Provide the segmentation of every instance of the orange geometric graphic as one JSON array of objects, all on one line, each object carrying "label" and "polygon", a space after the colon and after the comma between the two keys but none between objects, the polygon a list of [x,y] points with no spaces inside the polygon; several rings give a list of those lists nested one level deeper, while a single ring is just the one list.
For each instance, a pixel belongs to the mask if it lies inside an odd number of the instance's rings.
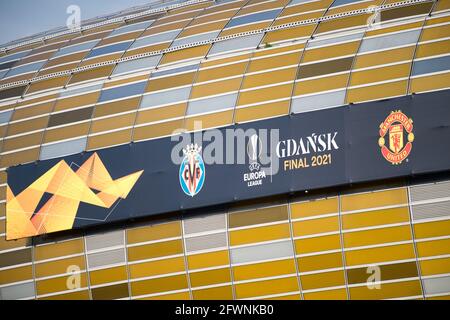
[{"label": "orange geometric graphic", "polygon": [[[13,194],[12,190],[7,185],[7,202],[6,211],[7,227],[6,234],[7,240],[33,236],[53,232],[72,229],[77,213],[80,202],[86,203],[108,209],[120,198],[125,199],[143,172],[142,170],[117,179],[113,180],[97,153],[95,153],[75,171],[63,160],[55,165],[24,190],[17,195]],[[37,212],[35,211],[45,193],[52,195]],[[98,221],[102,221],[101,217],[97,217]]]}]

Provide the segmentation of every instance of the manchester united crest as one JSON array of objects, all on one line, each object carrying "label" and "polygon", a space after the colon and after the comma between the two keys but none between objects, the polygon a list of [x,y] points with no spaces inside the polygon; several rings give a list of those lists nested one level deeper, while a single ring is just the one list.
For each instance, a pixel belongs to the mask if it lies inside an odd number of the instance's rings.
[{"label": "manchester united crest", "polygon": [[181,187],[184,193],[189,196],[194,197],[202,188],[204,183],[205,177],[205,167],[204,162],[200,153],[202,148],[196,144],[194,145],[192,144],[183,149],[184,157],[182,162],[180,166],[179,175],[179,179]]},{"label": "manchester united crest", "polygon": [[378,141],[383,156],[386,160],[395,165],[401,164],[409,155],[412,149],[412,144],[414,140],[413,127],[413,122],[411,118],[409,118],[399,110],[395,111],[392,111],[390,115],[380,124],[380,129],[379,133],[380,137]]}]

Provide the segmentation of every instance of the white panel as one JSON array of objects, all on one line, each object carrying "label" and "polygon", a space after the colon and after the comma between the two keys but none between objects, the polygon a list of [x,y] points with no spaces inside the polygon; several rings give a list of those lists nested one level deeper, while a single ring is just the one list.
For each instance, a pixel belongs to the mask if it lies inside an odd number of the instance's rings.
[{"label": "white panel", "polygon": [[125,261],[125,252],[124,248],[114,250],[97,253],[88,254],[87,256],[88,264],[89,268],[94,268],[115,264],[124,263]]},{"label": "white panel", "polygon": [[289,257],[294,255],[292,242],[291,240],[274,243],[257,245],[239,248],[235,248],[231,249],[231,259],[233,264],[241,263],[273,259],[285,257]]},{"label": "white panel", "polygon": [[226,229],[226,216],[223,212],[219,214],[215,214],[204,216],[199,217],[189,218],[184,221],[184,233],[189,234],[208,231],[220,229]]},{"label": "white panel", "polygon": [[221,233],[190,238],[186,238],[186,251],[189,252],[209,249],[221,247],[227,247],[227,242],[226,233],[225,232]]},{"label": "white panel", "polygon": [[419,201],[435,199],[442,198],[450,197],[450,181],[445,182],[433,184],[423,185],[414,186],[410,187],[411,201],[416,202],[414,201]]},{"label": "white panel", "polygon": [[[293,98],[291,108],[291,112],[294,113],[306,112],[311,111],[323,109],[335,106],[340,106],[345,104],[345,90],[341,90],[343,91],[338,91],[320,94],[302,97]],[[301,83],[298,84],[301,85]]]},{"label": "white panel", "polygon": [[101,234],[86,237],[86,248],[88,252],[94,250],[111,247],[115,246],[124,245],[124,230],[119,230],[121,231],[117,231]]},{"label": "white panel", "polygon": [[30,283],[26,283],[9,286],[1,288],[0,289],[0,300],[15,300],[25,298],[34,297],[35,293],[34,282],[28,282]]},{"label": "white panel", "polygon": [[119,63],[115,68],[112,74],[113,75],[115,75],[127,73],[144,70],[150,69],[155,67],[158,63],[162,55],[155,55],[157,56],[152,56],[140,59],[123,62]]},{"label": "white panel", "polygon": [[192,115],[209,112],[229,109],[234,108],[237,100],[237,93],[233,93],[235,94],[230,94],[209,98],[199,100],[191,101],[189,102],[187,111],[187,115]]},{"label": "white panel", "polygon": [[224,52],[231,51],[236,51],[246,49],[255,49],[259,44],[261,40],[264,35],[263,33],[259,34],[242,37],[240,37],[228,40],[217,42],[213,45],[210,51],[209,55],[212,55]]},{"label": "white panel", "polygon": [[87,138],[83,136],[83,138],[62,142],[55,143],[50,145],[46,145],[42,146],[40,155],[39,160],[45,160],[55,158],[79,153],[85,150]]},{"label": "white panel", "polygon": [[446,202],[441,202],[429,204],[417,205],[412,206],[412,210],[413,220],[419,220],[426,219],[443,217],[450,216],[450,201],[444,201]]},{"label": "white panel", "polygon": [[153,93],[148,94],[144,95],[141,101],[140,108],[155,107],[161,105],[174,103],[176,102],[187,101],[190,93],[191,87],[186,87],[188,88],[183,88],[166,91]]},{"label": "white panel", "polygon": [[423,282],[425,292],[427,295],[450,292],[450,277],[448,276],[446,277],[433,278],[429,279],[424,279]]}]

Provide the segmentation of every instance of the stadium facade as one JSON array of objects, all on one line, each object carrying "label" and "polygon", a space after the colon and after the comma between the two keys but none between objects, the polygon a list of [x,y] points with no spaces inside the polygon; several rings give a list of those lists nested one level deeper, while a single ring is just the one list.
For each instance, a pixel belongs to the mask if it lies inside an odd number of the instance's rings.
[{"label": "stadium facade", "polygon": [[[158,3],[87,22],[75,30],[62,29],[9,43],[0,52],[0,188],[0,299],[448,299],[450,295],[450,111],[450,0],[408,0],[278,0],[196,1]],[[244,139],[245,163],[210,163],[207,158],[210,140],[181,144],[179,163],[173,163],[174,136],[194,137],[194,133],[225,135],[226,130],[243,130],[256,129]],[[272,162],[267,172],[262,159],[263,130],[276,130],[278,139],[267,153]]]}]

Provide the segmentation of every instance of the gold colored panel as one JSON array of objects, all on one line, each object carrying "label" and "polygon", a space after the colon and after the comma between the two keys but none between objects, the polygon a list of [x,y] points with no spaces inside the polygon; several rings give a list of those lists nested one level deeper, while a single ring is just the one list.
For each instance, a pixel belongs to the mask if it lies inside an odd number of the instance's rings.
[{"label": "gold colored panel", "polygon": [[128,283],[124,283],[120,284],[115,285],[91,289],[92,297],[93,300],[111,300],[116,299],[125,298],[129,297],[129,294]]},{"label": "gold colored panel", "polygon": [[29,94],[44,90],[54,89],[63,87],[67,82],[69,80],[69,76],[64,76],[62,77],[52,78],[52,79],[35,82],[32,83],[29,87],[27,91],[27,94]]},{"label": "gold colored panel", "polygon": [[323,77],[316,79],[308,79],[296,82],[294,92],[294,96],[314,93],[342,88],[346,88],[348,83],[349,73],[345,73],[347,74],[342,74]]},{"label": "gold colored panel", "polygon": [[133,141],[137,141],[141,140],[154,138],[171,135],[173,134],[175,130],[179,130],[184,128],[184,122],[181,118],[181,120],[168,121],[166,122],[140,127],[136,127],[134,130]]},{"label": "gold colored panel", "polygon": [[162,239],[167,238],[177,237],[181,235],[181,226],[180,221],[172,222],[141,227],[127,230],[127,243],[131,244]]},{"label": "gold colored panel", "polygon": [[274,86],[267,88],[258,89],[250,91],[241,92],[239,96],[237,105],[244,105],[256,103],[260,102],[264,102],[272,100],[286,98],[291,96],[292,92],[293,83],[291,84],[286,84]]},{"label": "gold colored panel", "polygon": [[341,201],[341,211],[352,211],[373,208],[389,206],[406,204],[408,203],[407,192],[406,188],[402,188],[400,189],[396,189],[366,193],[359,194],[347,195],[342,196]]},{"label": "gold colored panel", "polygon": [[309,217],[317,215],[321,215],[334,213],[338,213],[339,210],[338,205],[338,198],[323,199],[310,201],[309,202],[293,203],[291,205],[291,215],[293,219]]},{"label": "gold colored panel", "polygon": [[345,253],[346,261],[347,265],[352,266],[352,265],[369,264],[380,262],[384,262],[396,260],[415,259],[414,249],[412,244],[403,244],[401,245],[395,245],[391,246],[379,247],[367,249],[363,249],[348,251]]},{"label": "gold colored panel", "polygon": [[338,270],[340,271],[335,271],[323,273],[319,273],[307,275],[300,276],[302,286],[302,290],[319,289],[317,288],[333,287],[338,286],[345,285],[345,276],[343,270]]},{"label": "gold colored panel", "polygon": [[357,300],[362,299],[366,300],[381,299],[395,298],[412,296],[421,295],[422,293],[419,280],[411,281],[392,283],[385,283],[381,285],[379,290],[371,290],[368,286],[364,285],[360,287],[356,287],[350,288],[350,297]]},{"label": "gold colored panel", "polygon": [[[296,45],[292,46],[277,48],[271,48],[255,52],[254,57],[251,61],[248,67],[247,73],[257,72],[260,71],[294,65],[298,66],[303,46]],[[253,59],[256,57],[262,57],[274,54],[278,54],[275,56],[270,56],[265,58]],[[292,50],[296,50],[296,52],[283,54],[279,54]]]},{"label": "gold colored panel", "polygon": [[337,252],[335,253],[331,253],[316,255],[308,256],[297,259],[298,263],[299,271],[302,272],[314,271],[316,270],[337,268],[343,266],[342,252]]},{"label": "gold colored panel", "polygon": [[353,69],[365,68],[381,64],[386,64],[395,62],[412,60],[413,55],[414,53],[415,45],[412,45],[408,47],[399,48],[395,49],[391,49],[379,52],[365,54],[359,55],[356,58],[355,64]]},{"label": "gold colored panel", "polygon": [[24,119],[30,117],[35,117],[41,115],[47,114],[51,112],[53,108],[55,102],[54,100],[48,102],[18,109],[15,110],[11,118],[11,121],[19,120]]},{"label": "gold colored panel", "polygon": [[329,59],[342,56],[354,54],[356,53],[359,47],[359,40],[353,42],[334,45],[325,47],[317,48],[306,50],[304,54],[302,59],[302,63],[312,62],[315,61]]},{"label": "gold colored panel", "polygon": [[206,24],[204,24],[187,28],[186,28],[179,34],[178,38],[186,37],[195,35],[207,32],[210,32],[223,29],[228,22],[229,21],[213,21],[213,22]]},{"label": "gold colored panel", "polygon": [[304,293],[304,299],[307,300],[347,300],[347,293],[345,288],[341,288],[343,289],[339,289],[320,291],[316,292]]},{"label": "gold colored panel", "polygon": [[198,269],[217,266],[224,265],[229,265],[229,254],[227,250],[217,251],[213,252],[196,254],[187,256],[187,262],[190,270]]},{"label": "gold colored panel", "polygon": [[411,240],[411,230],[409,225],[405,226],[401,226],[370,230],[351,232],[347,232],[343,234],[343,239],[345,247],[355,247],[371,245],[382,243],[397,242]]},{"label": "gold colored panel", "polygon": [[340,239],[340,234],[333,234],[335,235],[330,235],[311,238],[301,239],[295,240],[296,254],[304,254],[321,251],[335,250],[341,248]]},{"label": "gold colored panel", "polygon": [[[304,20],[315,19],[322,17],[324,13],[324,10],[318,10],[320,11],[309,12],[305,12],[307,13],[292,15],[294,16],[284,17],[278,18],[274,21],[273,26],[276,26],[285,24]],[[318,2],[320,1],[315,1]]]},{"label": "gold colored panel", "polygon": [[135,97],[135,98],[124,100],[117,101],[109,103],[98,105],[95,108],[93,117],[100,117],[117,113],[133,110],[137,109],[139,105],[140,101],[140,97]]},{"label": "gold colored panel", "polygon": [[238,299],[254,297],[276,294],[287,292],[299,291],[297,277],[290,277],[286,278],[270,280],[254,282],[250,283],[238,284],[235,285],[236,297]]},{"label": "gold colored panel", "polygon": [[446,274],[450,273],[450,258],[439,258],[441,259],[425,260],[419,261],[420,266],[421,270],[421,274],[424,276],[439,274]]},{"label": "gold colored panel", "polygon": [[55,295],[47,297],[42,298],[38,298],[38,300],[90,300],[89,293],[88,289],[84,291],[79,291],[71,293],[63,294],[59,295]]},{"label": "gold colored panel", "polygon": [[366,25],[367,21],[371,14],[362,14],[359,15],[330,20],[321,22],[318,26],[316,33],[317,34],[344,29],[351,29],[357,27]]},{"label": "gold colored panel", "polygon": [[238,212],[230,213],[229,218],[229,227],[234,228],[272,222],[288,220],[288,213],[286,204],[285,205],[277,206],[265,208],[260,208],[253,210]]},{"label": "gold colored panel", "polygon": [[140,35],[143,31],[143,29],[141,30],[130,32],[123,34],[102,39],[99,43],[97,43],[96,47],[99,47],[104,45],[113,44],[124,41],[132,39],[133,40]]},{"label": "gold colored panel", "polygon": [[264,2],[257,4],[256,5],[256,1],[254,2],[251,1],[244,6],[239,12],[237,16],[246,15],[246,14],[259,12],[265,10],[273,9],[278,8],[282,8],[290,2],[290,0],[281,0],[277,1],[272,1]]},{"label": "gold colored panel", "polygon": [[230,286],[226,286],[222,287],[217,287],[192,291],[193,297],[196,300],[232,300],[233,298],[232,291],[232,287]]},{"label": "gold colored panel", "polygon": [[[15,240],[9,240],[7,241],[5,236],[1,237],[0,238],[0,251],[5,250],[28,246],[30,244],[30,240],[26,238]],[[5,216],[4,211],[6,211],[5,208],[6,204],[3,204],[0,208],[0,217]]]},{"label": "gold colored panel", "polygon": [[142,263],[129,265],[130,275],[132,279],[159,275],[185,271],[184,257],[175,257],[177,258],[172,258]]},{"label": "gold colored panel", "polygon": [[50,74],[54,73],[59,72],[70,70],[76,68],[78,65],[78,61],[72,63],[54,67],[49,68],[45,69],[43,69],[35,76],[41,76]]},{"label": "gold colored panel", "polygon": [[95,136],[90,136],[88,139],[87,150],[91,150],[99,148],[121,144],[127,143],[131,141],[131,133],[132,129],[128,129],[104,134]]},{"label": "gold colored panel", "polygon": [[[245,62],[234,63],[230,65],[207,69],[200,69],[197,76],[196,81],[198,83],[222,78],[235,76],[238,75],[242,75],[245,71],[248,61],[243,61]],[[202,66],[206,66],[206,63],[203,63]]]},{"label": "gold colored panel", "polygon": [[202,45],[204,46],[200,46],[184,49],[182,50],[164,54],[164,55],[160,63],[160,65],[169,64],[167,63],[172,63],[183,60],[196,58],[200,57],[204,57],[207,53],[208,52],[211,45]]},{"label": "gold colored panel", "polygon": [[76,124],[54,129],[47,129],[45,132],[44,139],[43,143],[53,142],[80,136],[84,136],[88,134],[90,126],[90,121],[82,123]]},{"label": "gold colored panel", "polygon": [[338,216],[334,216],[330,217],[322,218],[310,220],[298,221],[293,223],[293,232],[294,236],[304,236],[314,234],[330,232],[337,231],[339,230],[339,220]]},{"label": "gold colored panel", "polygon": [[223,268],[221,269],[216,269],[207,271],[190,273],[190,281],[191,287],[198,287],[216,284],[223,283],[227,283],[231,281],[230,268]]},{"label": "gold colored panel", "polygon": [[415,58],[420,58],[444,54],[448,54],[449,49],[450,45],[450,40],[443,40],[441,41],[433,42],[429,43],[421,44],[417,47],[416,54]]},{"label": "gold colored panel", "polygon": [[8,136],[34,131],[47,127],[49,117],[50,116],[46,115],[35,119],[27,120],[8,125]]},{"label": "gold colored panel", "polygon": [[262,119],[284,115],[286,115],[289,113],[290,101],[281,101],[277,102],[248,107],[240,108],[235,110],[235,122],[237,123]]},{"label": "gold colored panel", "polygon": [[128,257],[129,261],[134,261],[155,258],[165,256],[175,255],[183,253],[183,246],[181,240],[174,240],[170,241],[156,243],[128,248]]},{"label": "gold colored panel", "polygon": [[40,132],[31,134],[8,139],[5,139],[3,142],[2,151],[8,151],[15,150],[32,146],[40,145],[41,141],[42,141],[43,131]]},{"label": "gold colored panel", "polygon": [[50,259],[70,255],[81,253],[84,251],[84,244],[83,239],[77,239],[56,243],[40,246],[36,246],[34,250],[34,260],[36,261]]},{"label": "gold colored panel", "polygon": [[233,267],[234,280],[237,281],[253,279],[261,278],[270,277],[287,274],[292,274],[296,273],[295,260],[291,259],[276,261],[266,262],[255,264],[239,266]]},{"label": "gold colored panel", "polygon": [[278,224],[280,225],[267,226],[240,230],[230,231],[230,246],[239,245],[251,243],[256,242],[260,242],[286,238],[290,237],[289,224]]},{"label": "gold colored panel", "polygon": [[227,110],[229,111],[224,111],[216,113],[198,116],[195,116],[185,119],[185,126],[188,131],[193,131],[196,127],[195,122],[200,122],[203,129],[225,126],[231,124],[233,115],[233,110]]},{"label": "gold colored panel", "polygon": [[115,129],[120,128],[132,126],[134,123],[136,113],[134,112],[123,115],[112,117],[102,119],[98,120],[94,120],[92,123],[91,129],[91,133],[96,133]]},{"label": "gold colored panel", "polygon": [[64,274],[73,272],[75,270],[72,268],[79,268],[79,270],[84,270],[86,269],[84,256],[75,257],[47,262],[35,264],[35,277],[38,278],[51,276],[60,274]]},{"label": "gold colored panel", "polygon": [[[55,292],[70,291],[69,285],[71,284],[71,278],[74,275],[68,275],[70,276],[65,276],[43,280],[36,281],[36,287],[37,295],[41,295]],[[81,287],[86,287],[87,285],[86,273],[79,274],[80,278],[80,283]]]},{"label": "gold colored panel", "polygon": [[110,75],[115,65],[110,65],[102,67],[101,67],[85,71],[84,71],[74,74],[68,84],[72,84],[82,82],[93,79],[97,79],[104,78]]},{"label": "gold colored panel", "polygon": [[58,99],[55,105],[55,112],[65,110],[71,109],[77,107],[85,106],[90,105],[96,103],[100,95],[100,91],[96,91],[98,92],[94,92],[86,94],[60,99]]},{"label": "gold colored panel", "polygon": [[435,90],[443,89],[449,87],[450,79],[450,72],[436,75],[427,76],[411,79],[410,86],[410,93],[416,93]]},{"label": "gold colored panel", "polygon": [[17,268],[9,269],[0,271],[0,285],[4,285],[10,283],[11,283],[28,280],[29,279],[33,279],[32,265],[28,265],[30,266],[26,266]]},{"label": "gold colored panel", "polygon": [[136,123],[137,125],[151,122],[165,120],[173,118],[182,117],[186,114],[187,103],[181,103],[173,105],[156,108],[147,109],[139,110],[138,113]]},{"label": "gold colored panel", "polygon": [[26,150],[1,156],[0,165],[0,167],[8,167],[19,164],[22,164],[34,161],[38,159],[39,157],[39,152],[40,148],[39,147],[35,148]]},{"label": "gold colored panel", "polygon": [[[76,65],[78,65],[78,62],[84,58],[87,54],[90,51],[86,50],[84,51],[66,55],[64,56],[54,58],[50,60],[45,64],[43,68],[49,68],[63,64],[69,63],[75,61],[76,61]],[[46,74],[41,71],[39,74],[40,75]],[[72,68],[66,65],[65,67],[69,69],[71,69]]]},{"label": "gold colored panel", "polygon": [[190,73],[185,73],[177,75],[164,77],[150,78],[148,85],[145,92],[149,92],[178,87],[192,84],[196,73],[194,72],[188,72]]},{"label": "gold colored panel", "polygon": [[126,266],[118,266],[120,267],[116,267],[107,269],[92,271],[89,272],[90,278],[90,285],[97,285],[111,282],[117,282],[125,280],[127,280],[128,276],[127,273]]},{"label": "gold colored panel", "polygon": [[178,275],[176,276],[159,278],[141,281],[133,282],[131,284],[131,291],[133,296],[156,293],[161,292],[165,292],[179,290],[187,288],[188,286],[186,275]]},{"label": "gold colored panel", "polygon": [[399,78],[408,77],[410,73],[411,67],[411,63],[407,63],[403,64],[384,67],[373,69],[361,71],[352,71],[351,76],[350,86],[360,85],[369,83],[378,82]]},{"label": "gold colored panel", "polygon": [[228,36],[244,32],[247,32],[266,28],[270,26],[272,22],[268,21],[264,21],[266,22],[255,22],[251,24],[239,26],[232,28],[225,29],[219,34],[219,38],[220,37]]},{"label": "gold colored panel", "polygon": [[376,28],[372,28],[372,30],[368,30],[365,35],[365,37],[367,37],[377,35],[382,35],[395,32],[413,29],[418,28],[422,28],[423,23],[423,19],[422,21],[418,21],[410,23],[404,23],[395,25],[391,25],[387,24],[387,27]]},{"label": "gold colored panel", "polygon": [[373,211],[348,214],[342,215],[342,223],[343,229],[352,229],[375,226],[379,225],[388,224],[400,223],[409,221],[409,212],[408,207],[401,207],[403,208],[398,208],[378,210]]},{"label": "gold colored panel", "polygon": [[442,221],[438,221],[422,223],[417,223],[413,225],[414,229],[414,235],[416,239],[430,238],[435,237],[446,236],[450,235],[450,220],[444,220]]},{"label": "gold colored panel", "polygon": [[193,87],[191,93],[191,99],[192,99],[229,92],[239,90],[241,84],[242,78],[236,78],[232,79],[224,80],[216,83],[210,83],[194,86]]},{"label": "gold colored panel", "polygon": [[417,247],[418,255],[421,257],[436,256],[441,255],[445,255],[450,253],[450,239],[444,239],[442,240],[435,240],[431,241],[419,242],[417,243]]},{"label": "gold colored panel", "polygon": [[294,80],[296,77],[297,67],[292,67],[292,68],[270,71],[267,73],[260,73],[252,75],[246,75],[243,82],[242,89],[246,89],[251,88],[262,86]]},{"label": "gold colored panel", "polygon": [[310,24],[312,25],[307,25],[274,31],[268,32],[261,43],[270,43],[279,42],[292,39],[296,39],[308,37],[312,34],[315,29],[316,25]]},{"label": "gold colored panel", "polygon": [[139,300],[190,300],[190,296],[189,291],[185,291],[185,292],[176,293],[172,294],[159,295],[155,296],[140,298],[136,299]]},{"label": "gold colored panel", "polygon": [[296,14],[294,13],[313,11],[313,10],[326,9],[331,5],[334,0],[326,0],[322,1],[314,1],[305,3],[301,3],[296,5],[290,6],[285,8],[280,15],[281,17]]}]

